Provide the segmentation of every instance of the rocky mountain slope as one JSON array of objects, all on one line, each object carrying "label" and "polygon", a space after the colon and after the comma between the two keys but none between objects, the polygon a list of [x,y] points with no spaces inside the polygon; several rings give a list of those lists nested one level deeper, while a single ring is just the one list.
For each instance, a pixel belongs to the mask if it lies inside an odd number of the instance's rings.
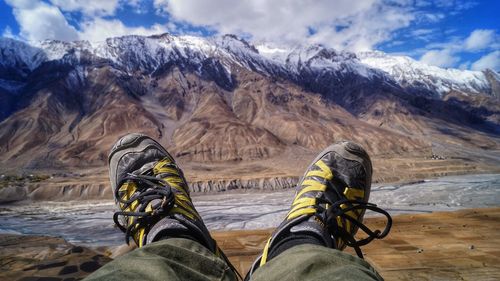
[{"label": "rocky mountain slope", "polygon": [[164,34],[150,37],[128,36],[108,39],[100,43],[48,41],[31,44],[5,38],[0,40],[0,170],[27,169],[68,169],[104,167],[110,146],[118,137],[128,132],[140,131],[157,138],[192,170],[209,174],[230,165],[233,178],[251,177],[296,176],[295,171],[316,152],[333,141],[348,139],[361,143],[377,158],[390,156],[413,157],[427,157],[437,152],[453,156],[464,147],[473,151],[498,150],[500,137],[499,74],[490,70],[480,72],[448,70],[423,65],[408,58],[394,57],[378,52],[358,54],[338,51],[320,46],[307,46],[290,49],[281,49],[263,45],[254,46],[232,35],[213,38],[202,38]]}]

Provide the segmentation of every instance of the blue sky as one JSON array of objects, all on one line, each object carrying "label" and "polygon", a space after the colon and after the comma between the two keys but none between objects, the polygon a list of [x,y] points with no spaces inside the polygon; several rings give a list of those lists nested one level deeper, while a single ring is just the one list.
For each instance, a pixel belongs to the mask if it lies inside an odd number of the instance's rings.
[{"label": "blue sky", "polygon": [[488,68],[500,71],[500,1],[450,0],[282,0],[257,1],[253,0],[0,0],[0,31],[3,37],[10,37],[26,41],[34,41],[48,39],[101,41],[108,37],[132,34],[147,35],[166,32],[202,36],[209,36],[232,33],[258,44],[264,42],[280,46],[320,44],[338,49],[354,51],[379,50],[390,53],[407,55],[417,60],[438,66],[477,70]]}]

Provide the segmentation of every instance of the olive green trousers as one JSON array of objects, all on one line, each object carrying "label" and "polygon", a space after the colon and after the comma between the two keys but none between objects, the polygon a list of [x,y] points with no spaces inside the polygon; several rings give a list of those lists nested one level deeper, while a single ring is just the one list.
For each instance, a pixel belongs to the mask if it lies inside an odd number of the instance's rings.
[{"label": "olive green trousers", "polygon": [[[84,280],[164,280],[168,281],[181,280],[237,280],[236,275],[224,261],[217,257],[206,248],[197,242],[181,238],[172,238],[150,244],[122,256],[107,264],[89,276]],[[254,272],[251,280],[380,280],[384,279],[365,261],[357,257],[333,249],[311,244],[303,244],[292,247],[274,258]]]}]

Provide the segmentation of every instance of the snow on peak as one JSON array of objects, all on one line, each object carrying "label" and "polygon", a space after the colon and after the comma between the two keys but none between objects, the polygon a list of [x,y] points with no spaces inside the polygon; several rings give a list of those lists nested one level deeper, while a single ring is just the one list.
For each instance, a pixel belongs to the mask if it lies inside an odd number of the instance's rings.
[{"label": "snow on peak", "polygon": [[381,74],[377,71],[374,71],[365,65],[360,63],[356,55],[350,52],[343,51],[339,51],[319,45],[298,46],[290,48],[263,43],[256,46],[261,55],[278,64],[284,65],[289,71],[300,72],[300,69],[309,68],[318,71],[324,70],[346,72],[354,72],[368,78]]},{"label": "snow on peak", "polygon": [[478,71],[462,70],[450,68],[446,69],[435,66],[428,65],[406,56],[394,56],[378,51],[357,53],[361,62],[370,67],[382,70],[391,76],[403,86],[423,87],[431,91],[435,91],[441,94],[456,90],[467,93],[485,93],[490,86],[483,72]]},{"label": "snow on peak", "polygon": [[[274,45],[266,42],[253,45],[234,35],[226,35],[218,37],[199,37],[186,35],[178,36],[166,33],[152,36],[141,36],[133,35],[111,38],[101,42],[76,41],[68,42],[49,40],[30,44],[7,38],[0,38],[0,66],[9,67],[20,67],[27,73],[33,70],[45,61],[66,59],[72,63],[78,63],[83,52],[96,57],[107,60],[124,70],[129,72],[140,71],[144,73],[152,73],[171,61],[179,65],[188,65],[193,69],[199,69],[208,60],[217,59],[229,78],[233,67],[242,67],[268,75],[274,75],[297,78],[303,74],[322,75],[326,72],[335,75],[357,74],[368,79],[380,78],[387,80],[395,81],[403,87],[425,89],[439,95],[455,90],[467,93],[490,93],[492,88],[484,72],[453,69],[445,69],[424,64],[409,57],[389,55],[380,51],[363,52],[356,54],[325,47],[321,45],[307,45],[291,47]],[[498,72],[490,76],[498,80]]]},{"label": "snow on peak", "polygon": [[75,52],[79,53],[84,50],[88,50],[92,48],[90,43],[87,41],[74,41],[70,42],[55,40],[46,40],[44,41],[33,43],[37,46],[42,49],[45,53],[48,60],[58,60],[63,58],[67,54],[71,52]]},{"label": "snow on peak", "polygon": [[14,39],[6,38],[0,38],[0,65],[7,66],[12,66],[20,68],[26,68],[30,71],[34,70],[37,67],[44,61],[47,59],[42,49]]},{"label": "snow on peak", "polygon": [[281,61],[281,62],[286,60],[286,58],[290,52],[290,49],[283,47],[276,46],[271,44],[262,43],[260,44],[255,46],[259,53],[263,56],[269,59],[277,61]]}]

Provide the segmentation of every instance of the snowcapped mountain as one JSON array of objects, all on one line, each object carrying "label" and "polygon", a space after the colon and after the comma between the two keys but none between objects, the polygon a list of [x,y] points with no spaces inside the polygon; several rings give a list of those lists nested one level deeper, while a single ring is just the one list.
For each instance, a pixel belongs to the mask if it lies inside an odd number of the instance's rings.
[{"label": "snowcapped mountain", "polygon": [[23,85],[22,81],[35,69],[43,62],[47,60],[45,52],[39,49],[18,41],[6,38],[0,38],[0,88],[4,88],[4,90],[11,92],[15,92]]},{"label": "snowcapped mountain", "polygon": [[[209,38],[163,34],[154,36],[126,36],[108,39],[102,42],[73,41],[69,42],[50,40],[31,44],[6,38],[0,38],[0,167],[43,167],[102,166],[105,162],[107,150],[118,137],[128,132],[142,132],[157,138],[179,157],[189,162],[231,161],[231,165],[249,160],[274,158],[265,165],[254,169],[286,174],[297,167],[288,153],[297,149],[311,155],[336,140],[347,139],[361,143],[375,155],[406,155],[429,156],[437,141],[440,148],[455,144],[459,151],[464,145],[475,149],[498,149],[500,129],[500,81],[498,73],[490,70],[482,72],[465,71],[427,66],[409,58],[392,56],[378,52],[356,54],[315,45],[284,48],[263,44],[253,45],[233,35]],[[289,167],[282,171],[275,170],[278,166]]]},{"label": "snowcapped mountain", "polygon": [[342,84],[341,80],[354,75],[363,80],[376,80],[432,96],[439,97],[451,91],[458,91],[464,93],[479,93],[500,96],[492,85],[500,80],[498,74],[492,71],[487,76],[485,72],[441,68],[424,64],[407,57],[389,55],[379,51],[355,54],[350,52],[341,52],[318,45],[304,46],[289,49],[269,46],[264,44],[254,46],[232,35],[209,38],[163,34],[156,36],[129,36],[110,38],[103,42],[92,43],[85,41],[65,42],[52,40],[35,43],[31,46],[25,43],[5,38],[0,39],[0,83],[5,88],[13,89],[18,86],[14,81],[19,81],[43,63],[50,61],[65,61],[71,64],[79,64],[83,59],[110,63],[127,73],[139,72],[152,75],[173,65],[181,66],[201,74],[208,71],[228,87],[232,82],[231,74],[238,68],[243,68],[270,76],[279,77],[302,84],[310,84],[322,77]]},{"label": "snowcapped mountain", "polygon": [[372,52],[363,52],[358,54],[360,61],[370,67],[381,70],[388,74],[404,87],[422,88],[438,94],[444,94],[453,91],[457,91],[465,93],[477,93],[492,94],[491,86],[484,72],[467,70],[451,69],[445,69],[419,62],[409,57],[403,56],[392,56],[379,51]]},{"label": "snowcapped mountain", "polygon": [[353,72],[365,77],[370,78],[383,75],[377,70],[362,64],[354,53],[344,51],[340,52],[330,48],[326,48],[320,45],[303,46],[290,49],[271,47],[264,44],[256,47],[261,55],[277,64],[282,66],[289,71],[298,74],[300,73],[302,69],[307,68],[319,71],[328,71]]}]

